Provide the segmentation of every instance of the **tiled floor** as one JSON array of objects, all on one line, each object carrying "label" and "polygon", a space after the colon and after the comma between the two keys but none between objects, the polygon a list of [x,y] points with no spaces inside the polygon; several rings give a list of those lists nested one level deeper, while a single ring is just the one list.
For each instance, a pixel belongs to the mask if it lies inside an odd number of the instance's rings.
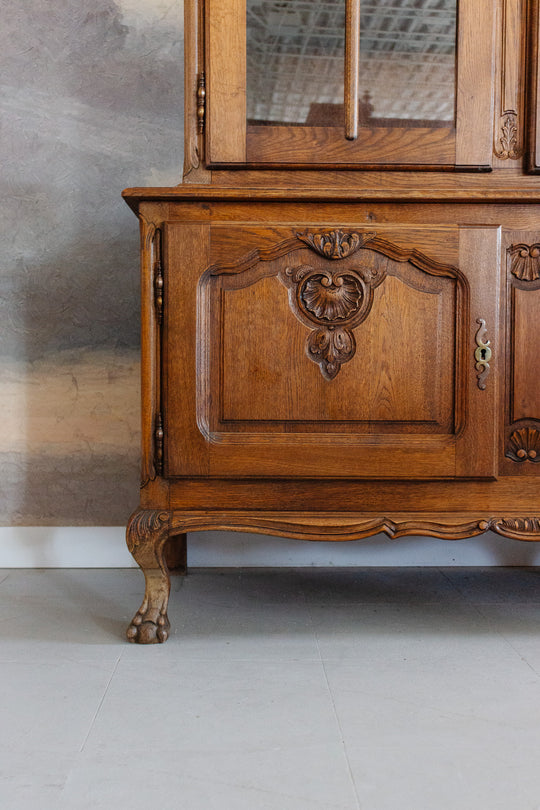
[{"label": "tiled floor", "polygon": [[1,726],[0,810],[315,810],[540,810],[540,569],[399,569],[194,571],[186,579],[174,578],[170,609],[172,636],[166,644],[144,647],[124,643],[123,633],[142,596],[142,575],[136,570],[0,571],[0,675]]}]

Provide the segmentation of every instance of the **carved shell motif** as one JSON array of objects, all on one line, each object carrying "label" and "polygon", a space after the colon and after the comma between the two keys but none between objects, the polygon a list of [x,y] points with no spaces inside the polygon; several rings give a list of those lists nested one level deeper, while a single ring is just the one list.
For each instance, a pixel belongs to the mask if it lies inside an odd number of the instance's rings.
[{"label": "carved shell motif", "polygon": [[506,453],[506,456],[514,461],[521,462],[528,460],[536,463],[540,461],[540,433],[536,428],[530,427],[524,427],[517,430],[514,430],[510,436]]},{"label": "carved shell motif", "polygon": [[301,298],[306,310],[312,313],[317,319],[328,322],[345,321],[349,319],[359,310],[363,296],[363,292],[359,281],[351,275],[331,276],[322,274],[309,277],[301,290]]},{"label": "carved shell motif", "polygon": [[508,249],[511,256],[511,272],[517,279],[525,281],[537,281],[540,277],[540,243],[530,245],[522,244],[513,245]]}]

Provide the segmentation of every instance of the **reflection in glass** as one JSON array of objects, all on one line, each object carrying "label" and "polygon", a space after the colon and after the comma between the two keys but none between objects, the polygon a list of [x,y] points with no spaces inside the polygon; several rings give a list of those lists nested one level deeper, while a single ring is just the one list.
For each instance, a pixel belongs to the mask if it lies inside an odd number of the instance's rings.
[{"label": "reflection in glass", "polygon": [[[345,0],[247,0],[247,84],[248,118],[251,123],[266,124],[288,123],[318,126],[343,126],[343,95],[345,20]],[[456,34],[457,0],[362,0],[360,32],[359,117],[360,126],[412,126],[445,126],[454,121],[455,98]]]},{"label": "reflection in glass", "polygon": [[247,0],[247,81],[248,119],[272,122],[306,123],[312,104],[333,103],[343,98],[344,83],[343,62],[345,35],[345,0],[331,0],[325,3],[314,0]]}]

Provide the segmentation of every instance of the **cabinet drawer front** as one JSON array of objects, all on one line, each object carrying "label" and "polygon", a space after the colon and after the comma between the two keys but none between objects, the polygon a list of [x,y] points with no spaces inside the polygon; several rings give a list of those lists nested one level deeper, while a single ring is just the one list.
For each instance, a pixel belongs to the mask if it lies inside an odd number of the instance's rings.
[{"label": "cabinet drawer front", "polygon": [[498,261],[498,229],[379,226],[376,231],[335,222],[321,228],[305,222],[287,226],[171,224],[166,228],[166,363],[165,455],[168,475],[267,476],[386,478],[492,477],[495,473],[495,415],[497,379],[490,361],[481,380],[476,364],[480,355],[477,318],[484,321],[490,342],[485,352],[493,353],[497,327],[498,275],[492,277]]}]

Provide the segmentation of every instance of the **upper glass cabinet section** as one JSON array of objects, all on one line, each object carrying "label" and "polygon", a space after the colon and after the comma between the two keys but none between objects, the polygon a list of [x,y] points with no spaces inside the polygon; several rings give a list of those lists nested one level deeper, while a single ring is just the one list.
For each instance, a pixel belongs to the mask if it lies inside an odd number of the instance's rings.
[{"label": "upper glass cabinet section", "polygon": [[210,167],[249,167],[429,168],[481,170],[490,169],[492,148],[494,36],[495,3],[490,0],[206,0],[206,58],[208,117],[206,152]]}]

